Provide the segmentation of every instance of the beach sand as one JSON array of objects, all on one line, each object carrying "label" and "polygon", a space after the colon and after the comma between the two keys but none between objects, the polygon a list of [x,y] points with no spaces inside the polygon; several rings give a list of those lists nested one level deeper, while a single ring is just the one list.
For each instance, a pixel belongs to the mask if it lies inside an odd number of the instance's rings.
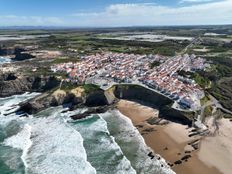
[{"label": "beach sand", "polygon": [[[147,145],[153,149],[155,153],[160,154],[171,166],[174,171],[178,174],[219,174],[223,173],[227,174],[231,173],[232,169],[232,165],[230,165],[232,155],[225,158],[226,153],[228,153],[228,146],[220,139],[227,140],[220,135],[218,135],[216,137],[205,137],[203,138],[198,135],[189,137],[190,131],[193,129],[185,125],[165,120],[161,121],[162,124],[155,125],[151,125],[147,123],[147,119],[154,117],[158,117],[158,111],[152,108],[145,106],[139,104],[134,102],[124,100],[120,100],[117,106],[118,110],[124,115],[130,118],[135,126],[137,127],[144,139]],[[187,144],[195,140],[200,140],[199,149],[195,149],[190,145]],[[191,155],[191,157],[186,160],[180,160],[187,155]],[[226,148],[221,148],[223,142]],[[173,164],[179,160],[180,164]],[[229,132],[228,127],[226,130],[227,134]],[[221,149],[218,152],[214,149]],[[221,141],[221,143],[217,143],[217,141]],[[227,121],[227,125],[229,124]]]},{"label": "beach sand", "polygon": [[200,149],[198,153],[198,157],[203,161],[210,167],[215,167],[219,169],[222,173],[227,174],[231,174],[232,172],[232,123],[230,120],[226,119],[222,119],[218,120],[219,129],[215,132],[214,136],[204,138],[204,139],[201,143]]}]

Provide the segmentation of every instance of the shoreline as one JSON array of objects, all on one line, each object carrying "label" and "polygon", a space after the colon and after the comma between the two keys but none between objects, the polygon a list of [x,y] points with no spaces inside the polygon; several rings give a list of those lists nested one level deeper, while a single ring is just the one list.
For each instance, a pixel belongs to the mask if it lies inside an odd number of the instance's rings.
[{"label": "shoreline", "polygon": [[[160,119],[158,124],[151,125],[147,121],[150,117],[158,119],[159,111],[155,109],[130,101],[124,100],[120,100],[117,105],[117,109],[124,115],[131,119],[131,120],[134,125],[139,131],[143,137],[146,144],[157,154],[161,155],[166,161],[170,166],[172,170],[179,174],[194,174],[198,173],[223,174],[220,170],[213,165],[209,165],[211,159],[206,157],[203,161],[200,157],[206,153],[204,150],[202,153],[202,145],[205,138],[203,138],[198,135],[190,137],[189,138],[189,134],[192,129],[185,125],[178,123],[172,122],[162,119]],[[187,144],[195,141],[199,141],[198,146],[195,150],[192,146]]]}]

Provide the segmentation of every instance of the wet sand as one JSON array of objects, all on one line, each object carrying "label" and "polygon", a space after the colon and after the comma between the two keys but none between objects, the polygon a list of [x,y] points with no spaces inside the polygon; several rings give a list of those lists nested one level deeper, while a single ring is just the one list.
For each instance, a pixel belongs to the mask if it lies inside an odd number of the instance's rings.
[{"label": "wet sand", "polygon": [[[203,161],[210,167],[214,167],[218,168],[221,172],[227,174],[231,174],[232,172],[232,122],[228,119],[223,119],[225,118],[218,120],[219,129],[216,130],[213,136],[209,136],[203,139],[205,140],[201,142],[201,144],[200,149],[198,153],[198,157]],[[212,126],[208,120],[208,124],[210,128]]]},{"label": "wet sand", "polygon": [[[214,164],[221,159],[216,156],[212,151],[211,156],[207,156],[210,150],[214,151],[205,144],[208,140],[197,135],[195,136],[189,137],[190,132],[193,128],[188,128],[188,126],[177,123],[166,121],[168,120],[162,120],[158,123],[160,124],[152,125],[146,122],[150,117],[158,118],[158,111],[152,108],[145,106],[139,104],[134,102],[124,100],[120,100],[117,106],[118,110],[124,115],[130,118],[135,126],[137,127],[141,134],[144,138],[147,145],[153,149],[155,153],[160,154],[170,165],[173,170],[178,174],[218,174],[225,173],[225,171],[219,170],[220,165],[213,165],[209,163],[212,162],[211,158],[215,158]],[[201,139],[200,143],[198,144],[200,148],[195,150],[189,143]],[[187,156],[192,156],[187,159],[181,159]],[[180,163],[182,164],[175,164],[175,162]],[[206,148],[207,150],[203,150]],[[227,164],[229,163],[227,160]]]}]

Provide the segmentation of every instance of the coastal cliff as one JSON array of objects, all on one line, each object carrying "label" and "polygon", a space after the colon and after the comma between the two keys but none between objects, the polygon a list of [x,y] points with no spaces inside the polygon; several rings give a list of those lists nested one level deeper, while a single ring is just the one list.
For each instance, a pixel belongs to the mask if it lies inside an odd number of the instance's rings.
[{"label": "coastal cliff", "polygon": [[21,104],[21,110],[30,114],[33,114],[52,106],[67,105],[72,109],[82,106],[93,107],[112,105],[118,101],[118,99],[123,99],[140,102],[142,104],[148,105],[158,109],[160,114],[159,117],[162,117],[171,120],[179,121],[190,125],[193,118],[193,114],[189,113],[181,112],[171,108],[173,101],[167,98],[162,95],[150,90],[140,86],[136,85],[116,85],[106,91],[102,90],[98,87],[92,85],[75,86],[77,87],[71,85],[71,89],[65,88],[71,84],[63,84],[64,88],[59,89],[60,81],[54,77],[18,77],[16,74],[0,75],[0,97],[5,97],[13,95],[20,94],[27,92],[41,92],[41,95],[31,100]]},{"label": "coastal cliff", "polygon": [[118,85],[114,86],[114,94],[117,98],[121,99],[134,100],[138,100],[158,108],[163,107],[161,106],[172,104],[172,100],[169,99],[157,93],[143,87],[136,85]]},{"label": "coastal cliff", "polygon": [[87,93],[83,87],[78,87],[68,91],[59,89],[44,93],[43,94],[24,103],[20,104],[21,107],[20,110],[30,114],[33,114],[52,106],[68,105],[71,109],[75,109],[77,107],[87,106],[88,107],[94,107],[107,106],[108,104],[107,100],[104,94],[104,91],[99,89],[99,90],[92,91]]},{"label": "coastal cliff", "polygon": [[173,101],[166,97],[160,94],[145,88],[141,86],[135,85],[115,85],[110,89],[114,94],[116,98],[134,101],[141,103],[141,104],[150,106],[159,110],[159,117],[161,117],[169,120],[181,122],[185,124],[191,125],[192,124],[192,120],[194,116],[194,113],[182,112],[171,108]]},{"label": "coastal cliff", "polygon": [[21,94],[27,92],[43,92],[51,89],[59,85],[60,82],[54,77],[29,77],[21,76],[14,74],[10,73],[8,74],[4,74],[0,75],[0,97],[7,97],[12,95]]}]

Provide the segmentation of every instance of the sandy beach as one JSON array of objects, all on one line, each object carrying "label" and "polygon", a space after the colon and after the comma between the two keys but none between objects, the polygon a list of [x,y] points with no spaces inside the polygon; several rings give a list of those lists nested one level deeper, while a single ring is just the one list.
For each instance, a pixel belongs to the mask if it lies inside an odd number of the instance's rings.
[{"label": "sandy beach", "polygon": [[135,126],[137,127],[141,134],[144,138],[147,145],[153,149],[155,153],[159,154],[167,161],[174,171],[178,174],[230,174],[232,170],[232,166],[229,164],[232,160],[232,135],[229,134],[232,132],[232,124],[229,120],[223,119],[219,121],[220,128],[215,135],[211,136],[203,137],[199,135],[189,136],[194,130],[186,125],[165,120],[159,120],[159,124],[150,124],[146,121],[151,117],[157,119],[158,119],[158,110],[145,106],[139,104],[134,102],[124,100],[120,100],[117,106],[118,110],[124,115],[130,118]]}]

